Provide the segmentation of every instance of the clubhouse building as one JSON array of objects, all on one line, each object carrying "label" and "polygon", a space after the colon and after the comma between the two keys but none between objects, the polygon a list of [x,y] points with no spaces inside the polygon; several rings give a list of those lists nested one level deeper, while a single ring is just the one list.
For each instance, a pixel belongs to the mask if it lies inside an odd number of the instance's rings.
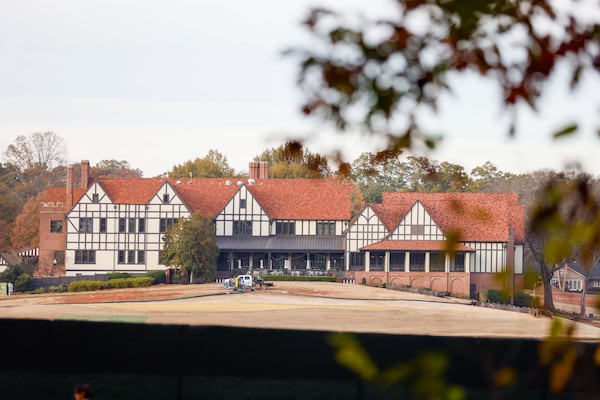
[{"label": "clubhouse building", "polygon": [[372,285],[403,285],[468,295],[485,288],[507,286],[506,282],[498,282],[496,275],[508,268],[512,275],[510,287],[522,285],[524,229],[524,211],[515,194],[461,193],[384,193],[382,203],[366,205],[357,216],[351,217],[353,207],[351,183],[336,179],[269,179],[267,163],[250,163],[250,178],[89,178],[89,162],[81,163],[81,184],[74,186],[72,168],[68,168],[66,188],[51,188],[46,191],[40,213],[39,275],[90,275],[117,271],[135,273],[165,268],[160,261],[164,232],[179,220],[197,212],[214,220],[218,248],[217,275],[223,277],[247,270],[264,273],[325,275],[329,274]]}]

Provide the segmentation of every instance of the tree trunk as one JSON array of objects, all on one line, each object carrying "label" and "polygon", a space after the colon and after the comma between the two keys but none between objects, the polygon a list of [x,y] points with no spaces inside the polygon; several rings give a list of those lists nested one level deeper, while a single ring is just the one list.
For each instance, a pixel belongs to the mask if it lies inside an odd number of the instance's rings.
[{"label": "tree trunk", "polygon": [[544,309],[549,310],[547,311],[555,312],[555,308],[553,302],[552,290],[552,286],[550,282],[552,275],[547,269],[545,265],[542,265],[540,269],[541,270],[542,278],[544,293]]},{"label": "tree trunk", "polygon": [[587,288],[588,284],[587,283],[587,277],[583,279],[583,288],[581,296],[580,313],[580,317],[585,317],[586,315],[586,307],[585,300],[587,292]]}]

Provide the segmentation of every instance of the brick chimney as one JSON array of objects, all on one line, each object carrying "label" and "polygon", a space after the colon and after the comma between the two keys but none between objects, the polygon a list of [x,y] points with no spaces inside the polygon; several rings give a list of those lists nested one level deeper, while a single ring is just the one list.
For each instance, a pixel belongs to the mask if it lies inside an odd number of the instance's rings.
[{"label": "brick chimney", "polygon": [[269,162],[249,162],[249,179],[269,179]]},{"label": "brick chimney", "polygon": [[82,160],[81,163],[81,188],[86,189],[87,189],[89,177],[89,161],[87,160]]},{"label": "brick chimney", "polygon": [[70,209],[72,207],[73,203],[73,168],[72,164],[67,166],[66,188],[66,195],[65,206]]}]

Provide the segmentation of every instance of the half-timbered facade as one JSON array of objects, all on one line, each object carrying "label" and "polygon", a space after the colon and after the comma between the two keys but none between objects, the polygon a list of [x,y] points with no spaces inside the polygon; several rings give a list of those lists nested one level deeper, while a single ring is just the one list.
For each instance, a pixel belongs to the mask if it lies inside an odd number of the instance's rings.
[{"label": "half-timbered facade", "polygon": [[[491,287],[514,287],[522,284],[524,229],[524,209],[518,202],[517,194],[463,193],[383,193],[381,204],[368,204],[352,222],[347,234],[346,254],[345,261],[348,274],[358,281],[364,280],[369,284],[420,287],[466,295]],[[498,282],[497,273],[507,271],[508,267],[512,282]]]},{"label": "half-timbered facade", "polygon": [[524,211],[515,194],[461,193],[383,193],[381,203],[368,204],[351,222],[351,185],[334,179],[269,179],[265,165],[251,166],[249,170],[262,173],[249,179],[223,178],[167,178],[87,179],[88,162],[82,164],[82,186],[73,188],[72,169],[67,170],[67,189],[48,188],[40,215],[40,274],[84,275],[114,271],[139,272],[166,268],[160,260],[164,232],[179,220],[197,212],[214,220],[218,249],[217,274],[222,277],[249,270],[257,270],[296,274],[325,274],[334,270],[360,283],[421,287],[467,295],[485,288],[506,287],[506,283],[498,282],[497,273],[509,270],[512,281],[509,286],[518,288],[522,281],[524,230]]},{"label": "half-timbered facade", "polygon": [[63,223],[65,273],[69,275],[101,273],[116,271],[133,273],[164,268],[160,260],[163,233],[179,220],[197,212],[214,220],[219,255],[217,266],[218,275],[225,276],[249,269],[300,271],[312,271],[343,270],[345,235],[350,217],[351,197],[349,184],[337,180],[281,179],[232,179],[212,178],[208,179],[144,178],[112,179],[101,178],[91,182],[67,213]]}]

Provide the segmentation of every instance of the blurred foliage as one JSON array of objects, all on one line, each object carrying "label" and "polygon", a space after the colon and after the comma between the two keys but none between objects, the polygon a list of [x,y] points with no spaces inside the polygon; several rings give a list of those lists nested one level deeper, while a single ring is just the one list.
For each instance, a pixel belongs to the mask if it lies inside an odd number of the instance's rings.
[{"label": "blurred foliage", "polygon": [[[508,133],[516,133],[517,104],[523,103],[535,110],[549,78],[560,64],[570,75],[570,88],[576,88],[584,73],[597,73],[600,68],[600,55],[597,50],[600,31],[598,23],[587,16],[585,2],[570,0],[561,5],[546,0],[503,1],[493,0],[404,0],[395,2],[395,10],[384,18],[372,19],[364,17],[352,20],[339,12],[321,8],[312,9],[303,24],[315,41],[309,49],[290,50],[299,58],[299,84],[306,94],[302,110],[306,115],[318,115],[334,123],[341,131],[363,126],[370,133],[387,139],[386,153],[396,155],[404,149],[413,149],[419,145],[429,149],[436,146],[440,136],[423,131],[419,113],[426,109],[436,112],[440,96],[451,92],[452,76],[469,72],[488,78],[498,85],[502,94],[501,104],[511,117]],[[555,138],[568,135],[577,130],[577,124],[570,124],[554,133]]]},{"label": "blurred foliage", "polygon": [[385,369],[378,367],[364,348],[353,335],[345,333],[334,333],[329,337],[329,342],[335,350],[335,357],[337,362],[351,371],[361,379],[366,382],[387,386],[399,384],[409,388],[412,398],[418,399],[439,400],[443,399],[452,400],[461,400],[465,398],[465,391],[459,387],[448,384],[445,379],[445,375],[449,366],[449,359],[444,353],[436,352],[424,352],[413,360],[400,363]]}]

